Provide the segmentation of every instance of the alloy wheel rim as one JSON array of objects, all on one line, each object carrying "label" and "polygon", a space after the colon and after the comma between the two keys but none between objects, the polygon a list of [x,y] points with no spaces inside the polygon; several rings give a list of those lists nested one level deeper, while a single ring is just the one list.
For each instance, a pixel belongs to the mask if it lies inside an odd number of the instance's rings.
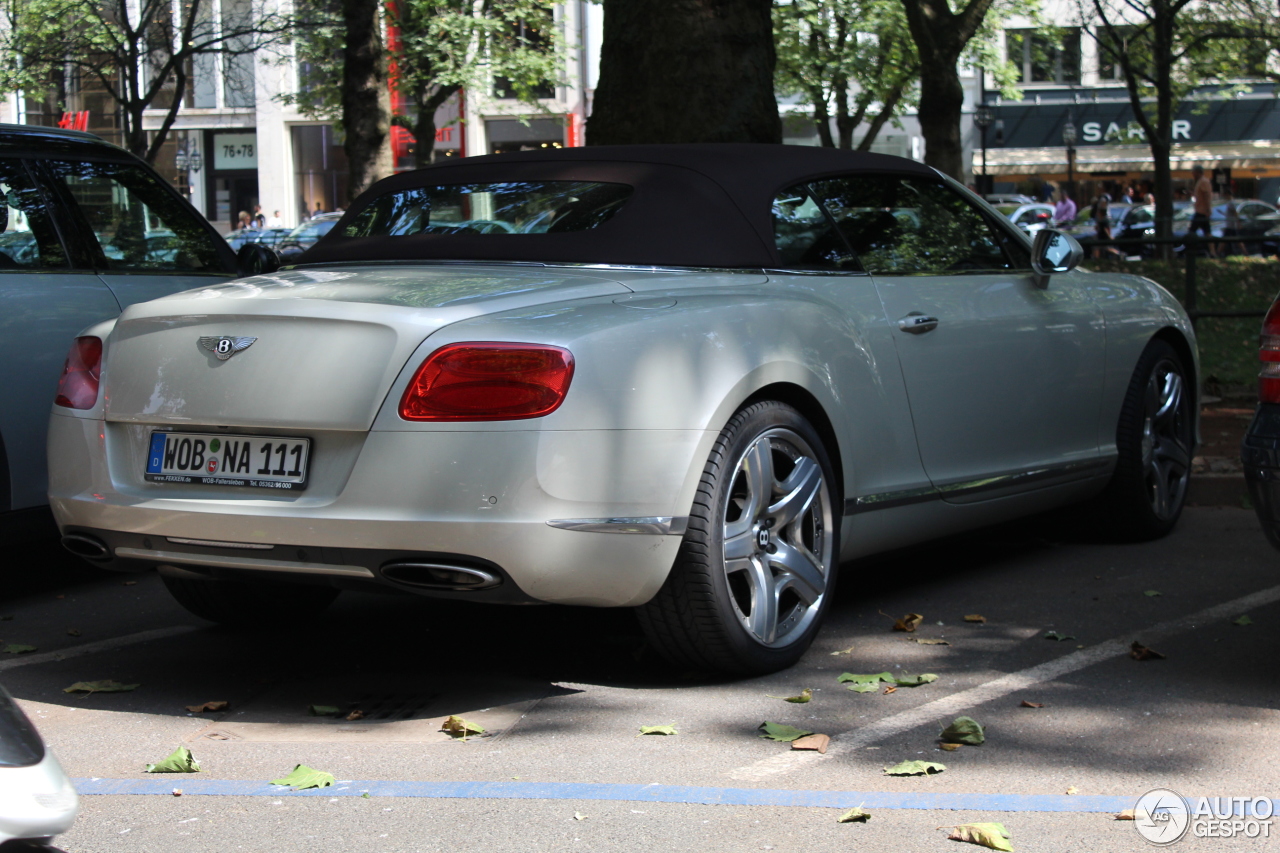
[{"label": "alloy wheel rim", "polygon": [[723,566],[736,618],[751,638],[765,647],[781,648],[801,637],[820,612],[826,594],[833,561],[831,528],[833,521],[831,494],[816,454],[805,440],[791,430],[778,428],[765,431],[750,444],[735,465],[723,518]]},{"label": "alloy wheel rim", "polygon": [[1142,460],[1147,494],[1154,515],[1164,522],[1175,516],[1185,496],[1191,468],[1190,425],[1185,403],[1186,395],[1185,382],[1176,365],[1168,360],[1161,360],[1153,370],[1145,391],[1142,445]]}]

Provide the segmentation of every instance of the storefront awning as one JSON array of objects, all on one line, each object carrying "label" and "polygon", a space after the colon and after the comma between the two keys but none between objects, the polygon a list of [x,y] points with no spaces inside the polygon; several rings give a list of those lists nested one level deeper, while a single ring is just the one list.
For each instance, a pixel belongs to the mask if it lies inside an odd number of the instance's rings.
[{"label": "storefront awning", "polygon": [[[1264,140],[1251,140],[1231,143],[1180,143],[1173,146],[1170,164],[1174,171],[1188,170],[1197,163],[1207,168],[1270,169],[1280,168],[1280,141]],[[1042,148],[988,148],[986,174],[991,175],[1026,175],[1050,172],[1065,172],[1067,164],[1066,147],[1046,147]],[[1083,175],[1093,172],[1151,172],[1154,167],[1149,147],[1145,145],[1107,145],[1076,147],[1075,170]],[[982,153],[976,150],[973,157],[973,174],[982,174]]]}]

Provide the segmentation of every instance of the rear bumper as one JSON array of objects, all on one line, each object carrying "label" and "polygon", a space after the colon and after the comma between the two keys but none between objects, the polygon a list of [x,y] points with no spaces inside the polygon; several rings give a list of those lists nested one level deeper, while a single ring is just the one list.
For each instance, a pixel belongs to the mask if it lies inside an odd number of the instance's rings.
[{"label": "rear bumper", "polygon": [[1263,531],[1272,545],[1280,549],[1280,404],[1265,404],[1259,406],[1242,443],[1241,456],[1245,477],[1253,505]]},{"label": "rear bumper", "polygon": [[[681,517],[687,515],[696,476],[714,438],[701,431],[621,430],[606,431],[396,432],[312,436],[318,462],[312,485],[305,492],[263,495],[232,488],[145,483],[134,447],[141,439],[103,421],[54,415],[49,431],[50,503],[62,532],[90,534],[106,544],[110,556],[99,564],[127,571],[165,564],[205,573],[259,573],[279,578],[352,585],[393,584],[384,570],[395,561],[446,562],[478,568],[500,579],[496,586],[456,593],[421,585],[419,593],[512,602],[529,601],[596,606],[633,606],[649,600],[666,579],[682,537],[635,525],[624,533],[552,527],[548,522],[565,519]],[[325,470],[322,456],[328,446],[337,462]],[[193,546],[174,539],[216,543]],[[252,547],[220,547],[219,542]]]}]

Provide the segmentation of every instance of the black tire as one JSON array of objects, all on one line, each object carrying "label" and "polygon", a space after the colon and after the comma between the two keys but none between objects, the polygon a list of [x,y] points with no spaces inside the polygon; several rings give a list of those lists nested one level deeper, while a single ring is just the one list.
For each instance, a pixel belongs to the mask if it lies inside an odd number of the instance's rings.
[{"label": "black tire", "polygon": [[184,578],[162,575],[163,582],[174,598],[187,610],[198,617],[221,624],[249,627],[277,625],[291,618],[315,615],[327,608],[340,593],[337,589],[319,585]]},{"label": "black tire", "polygon": [[[1111,480],[1094,507],[1095,515],[1107,533],[1120,540],[1147,541],[1166,536],[1177,523],[1185,502],[1194,445],[1194,381],[1176,350],[1167,341],[1155,339],[1146,347],[1136,366],[1122,406],[1117,429],[1118,463]],[[1162,403],[1172,403],[1165,414]]]},{"label": "black tire", "polygon": [[[841,490],[820,435],[797,410],[780,402],[764,401],[739,410],[722,431],[705,466],[686,533],[672,571],[654,599],[637,609],[639,620],[651,644],[675,666],[700,671],[752,675],[779,671],[797,662],[815,638],[833,595],[839,556]],[[756,608],[755,589],[776,590],[778,606]],[[773,494],[790,482],[792,501],[773,500]],[[767,470],[769,499],[761,503],[765,472],[755,477],[749,472]]]}]

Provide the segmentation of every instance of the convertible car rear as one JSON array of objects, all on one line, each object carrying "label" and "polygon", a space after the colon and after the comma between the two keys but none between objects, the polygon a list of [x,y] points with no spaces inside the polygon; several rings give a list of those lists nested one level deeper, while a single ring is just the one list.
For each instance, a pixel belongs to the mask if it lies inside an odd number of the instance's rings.
[{"label": "convertible car rear", "polygon": [[900,158],[807,148],[718,145],[602,148],[481,157],[394,176],[361,195],[333,230],[291,268],[139,304],[76,339],[50,424],[51,503],[70,549],[121,572],[158,568],[179,602],[209,620],[240,622],[325,607],[341,589],[379,587],[477,601],[635,607],[654,644],[680,666],[758,673],[793,664],[818,632],[842,560],[1086,500],[1120,535],[1147,539],[1170,531],[1181,510],[1195,437],[1196,351],[1190,323],[1174,298],[1148,279],[1075,270],[1082,253],[1073,238],[1046,229],[1033,242],[966,189],[923,165]]}]

